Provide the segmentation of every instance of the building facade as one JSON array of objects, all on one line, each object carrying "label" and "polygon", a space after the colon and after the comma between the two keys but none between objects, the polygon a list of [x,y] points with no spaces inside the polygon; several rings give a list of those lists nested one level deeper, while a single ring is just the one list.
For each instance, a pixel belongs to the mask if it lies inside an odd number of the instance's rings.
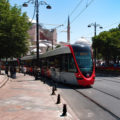
[{"label": "building facade", "polygon": [[[45,29],[41,27],[43,26],[39,26],[39,40],[46,40],[51,41],[51,44],[53,40],[53,44],[56,44],[57,42],[57,33],[56,29],[50,29],[52,30],[48,29]],[[36,40],[36,23],[33,23],[28,32],[30,37],[29,42],[30,40],[31,44],[35,44]]]},{"label": "building facade", "polygon": [[[52,30],[48,29],[45,29],[41,26],[39,26],[39,48],[42,54],[43,53],[49,48],[47,47],[51,47],[51,48],[55,45],[57,44],[57,33],[56,29],[50,29]],[[30,51],[31,51],[36,48],[36,23],[33,23],[28,32],[28,33],[30,37],[29,36],[30,47]],[[46,44],[44,46],[42,45],[41,47],[41,44]]]}]

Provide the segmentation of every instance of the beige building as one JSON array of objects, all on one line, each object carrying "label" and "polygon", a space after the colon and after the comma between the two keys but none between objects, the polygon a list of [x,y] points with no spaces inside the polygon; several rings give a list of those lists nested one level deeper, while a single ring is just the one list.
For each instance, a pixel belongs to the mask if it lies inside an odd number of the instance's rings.
[{"label": "beige building", "polygon": [[[45,29],[40,26],[39,27],[39,40],[46,40],[51,41],[51,44],[53,40],[53,44],[56,44],[57,42],[57,34],[56,29],[48,30],[50,29]],[[30,40],[31,44],[35,44],[36,40],[36,23],[33,23],[29,31],[28,32],[30,36]]]},{"label": "beige building", "polygon": [[[42,26],[39,26],[39,50],[40,48],[39,52],[44,53],[48,47],[50,48],[51,47],[52,49],[52,44],[53,46],[57,44],[57,34],[56,29],[50,29],[52,30],[42,28]],[[33,23],[31,27],[28,32],[30,37],[29,39],[30,43],[30,51],[35,51],[36,45],[36,23]]]}]

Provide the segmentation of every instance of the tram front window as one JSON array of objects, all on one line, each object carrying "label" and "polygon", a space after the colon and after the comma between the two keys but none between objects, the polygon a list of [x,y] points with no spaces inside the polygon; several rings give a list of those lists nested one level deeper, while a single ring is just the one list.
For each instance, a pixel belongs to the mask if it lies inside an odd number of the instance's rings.
[{"label": "tram front window", "polygon": [[92,72],[93,64],[92,60],[91,51],[82,51],[80,52],[75,52],[75,56],[77,61],[77,63],[82,73],[86,73],[87,72],[91,73]]}]

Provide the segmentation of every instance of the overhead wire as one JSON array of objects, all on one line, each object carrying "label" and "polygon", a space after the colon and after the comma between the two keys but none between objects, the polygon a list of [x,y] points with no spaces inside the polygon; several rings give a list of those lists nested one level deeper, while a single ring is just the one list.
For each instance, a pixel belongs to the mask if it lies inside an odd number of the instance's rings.
[{"label": "overhead wire", "polygon": [[79,12],[79,14],[72,20],[71,24],[84,12],[91,4],[94,0],[91,0],[90,2],[86,4],[85,8],[83,8],[83,10]]},{"label": "overhead wire", "polygon": [[120,23],[120,19],[119,21],[115,22],[110,25],[105,26],[104,28],[108,28],[114,25],[115,24]]},{"label": "overhead wire", "polygon": [[[84,0],[80,0],[78,3],[69,15],[70,18],[73,14],[81,4]],[[65,25],[67,21],[67,18],[64,22]],[[63,28],[66,29],[66,28],[67,27]]]},{"label": "overhead wire", "polygon": [[73,12],[74,13],[84,0],[80,0],[79,3],[78,3],[70,14],[69,16],[72,16]]},{"label": "overhead wire", "polygon": [[88,4],[88,1],[90,0],[87,0],[86,4]]},{"label": "overhead wire", "polygon": [[[91,4],[94,0],[91,0],[89,3],[88,0],[87,1],[84,9],[81,10],[83,11],[80,11],[78,15],[72,20],[73,21],[69,23],[71,24],[84,12]],[[80,1],[72,11],[69,16],[70,17],[71,17],[73,13],[74,13],[84,0],[80,0]],[[68,27],[66,26],[64,29],[66,29]]]}]

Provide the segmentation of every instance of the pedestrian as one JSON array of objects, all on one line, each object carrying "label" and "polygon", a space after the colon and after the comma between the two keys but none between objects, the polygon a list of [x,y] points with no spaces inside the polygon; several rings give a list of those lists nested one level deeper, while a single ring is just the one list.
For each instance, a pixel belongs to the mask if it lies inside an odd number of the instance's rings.
[{"label": "pedestrian", "polygon": [[16,76],[16,66],[13,66],[13,74],[12,78],[14,78],[15,80]]},{"label": "pedestrian", "polygon": [[10,66],[10,77],[14,79],[16,78],[16,66]]},{"label": "pedestrian", "polygon": [[5,75],[6,73],[8,77],[8,71],[9,67],[7,65],[5,68]]},{"label": "pedestrian", "polygon": [[24,73],[24,69],[23,68],[25,67],[21,66],[21,73]]},{"label": "pedestrian", "polygon": [[11,64],[10,69],[10,76],[12,79],[13,75],[13,66]]},{"label": "pedestrian", "polygon": [[33,65],[33,76],[35,76],[35,67]]},{"label": "pedestrian", "polygon": [[26,74],[26,72],[27,70],[25,66],[23,68],[24,77]]},{"label": "pedestrian", "polygon": [[23,72],[22,71],[22,67],[20,65],[19,67],[19,73]]}]

